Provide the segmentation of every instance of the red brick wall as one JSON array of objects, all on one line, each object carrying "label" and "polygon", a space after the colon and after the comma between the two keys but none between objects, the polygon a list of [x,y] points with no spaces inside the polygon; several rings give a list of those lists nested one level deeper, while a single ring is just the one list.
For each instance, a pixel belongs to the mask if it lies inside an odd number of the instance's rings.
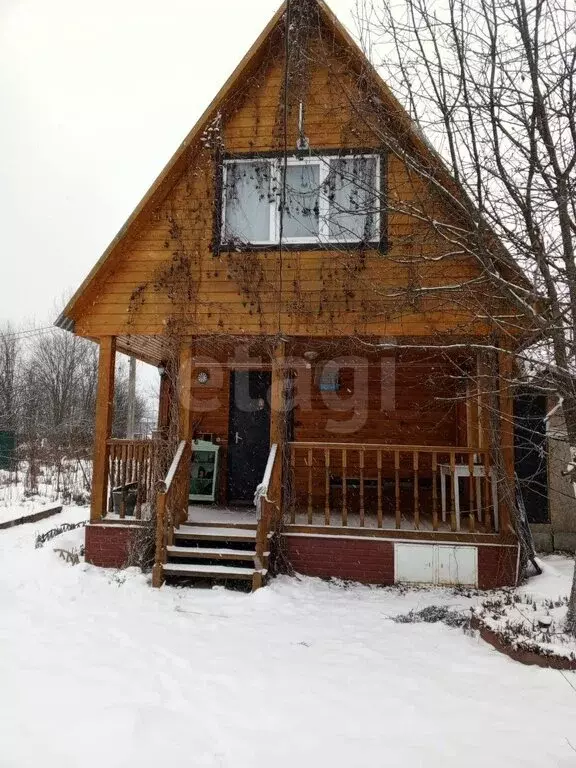
[{"label": "red brick wall", "polygon": [[506,586],[515,586],[516,582],[516,575],[518,550],[516,546],[510,547],[484,546],[478,546],[478,567],[479,589],[489,589]]},{"label": "red brick wall", "polygon": [[121,568],[125,566],[131,542],[137,530],[137,526],[116,524],[88,524],[85,530],[85,558],[86,562],[103,567]]},{"label": "red brick wall", "polygon": [[[394,584],[394,540],[341,538],[325,536],[284,536],[284,550],[294,570],[302,574],[311,576],[340,578],[370,584]],[[479,588],[484,589],[514,585],[516,577],[517,547],[486,546],[478,545],[478,572]]]},{"label": "red brick wall", "polygon": [[364,583],[383,584],[390,584],[394,582],[394,551],[392,542],[381,539],[350,539],[322,536],[313,537],[307,536],[285,536],[285,543],[287,556],[296,571],[305,575],[346,579]]}]

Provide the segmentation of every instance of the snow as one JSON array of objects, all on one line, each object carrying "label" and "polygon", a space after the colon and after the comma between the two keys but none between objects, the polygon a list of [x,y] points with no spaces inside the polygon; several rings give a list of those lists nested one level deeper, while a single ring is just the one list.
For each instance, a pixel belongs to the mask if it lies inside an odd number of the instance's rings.
[{"label": "snow", "polygon": [[[53,549],[80,547],[83,530],[71,531],[34,550],[35,533],[51,529],[53,519],[0,531],[0,678],[4,705],[0,722],[0,765],[4,768],[27,768],[37,764],[53,768],[156,768],[161,765],[225,768],[332,766],[336,768],[413,767],[558,766],[576,766],[576,699],[576,674],[519,665],[476,638],[441,624],[396,624],[390,617],[429,605],[446,605],[467,610],[482,598],[478,594],[435,589],[409,590],[371,588],[284,577],[253,594],[214,589],[151,588],[146,577],[134,569],[120,572],[64,563]],[[543,592],[565,590],[570,577],[570,564],[559,559],[536,585]],[[87,509],[65,508],[57,522],[85,520]]]},{"label": "snow", "polygon": [[529,579],[527,583],[518,589],[513,597],[509,592],[493,592],[488,599],[488,606],[475,608],[478,616],[487,627],[497,632],[512,646],[541,653],[545,655],[566,657],[576,660],[576,639],[565,633],[564,628],[574,563],[573,559],[557,555],[552,555],[538,561],[543,573]]}]

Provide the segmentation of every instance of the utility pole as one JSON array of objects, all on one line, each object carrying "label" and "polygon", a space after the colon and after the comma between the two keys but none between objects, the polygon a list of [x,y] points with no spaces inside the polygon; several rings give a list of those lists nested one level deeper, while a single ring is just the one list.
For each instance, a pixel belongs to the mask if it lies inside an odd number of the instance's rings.
[{"label": "utility pole", "polygon": [[135,429],[135,416],[136,394],[136,359],[130,356],[129,363],[128,398],[127,409],[127,439],[134,439]]}]

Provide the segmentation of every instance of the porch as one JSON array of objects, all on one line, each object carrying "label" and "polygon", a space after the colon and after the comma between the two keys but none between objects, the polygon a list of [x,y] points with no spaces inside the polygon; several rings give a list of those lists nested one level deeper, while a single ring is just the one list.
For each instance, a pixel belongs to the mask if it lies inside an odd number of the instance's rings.
[{"label": "porch", "polygon": [[[332,357],[319,359],[320,344],[307,340],[275,341],[266,348],[261,339],[256,342],[259,360],[226,342],[208,357],[201,339],[182,347],[178,364],[162,365],[162,378],[157,437],[146,441],[110,438],[110,388],[113,383],[114,342],[102,346],[98,401],[103,429],[96,436],[91,524],[138,524],[155,510],[157,523],[155,584],[179,570],[183,573],[210,573],[225,579],[224,560],[256,588],[266,576],[274,533],[289,537],[329,537],[429,543],[511,546],[514,539],[508,522],[513,455],[511,448],[511,400],[501,365],[488,370],[481,359],[468,351],[447,355],[444,351],[369,350],[364,357],[339,355],[341,340],[333,340]],[[197,461],[196,440],[208,442],[220,456],[213,469],[212,504],[190,504],[191,480],[212,478]],[[501,466],[495,467],[489,432],[490,396],[498,392],[499,428],[505,447]],[[179,433],[178,450],[170,456],[168,435]],[[197,552],[208,537],[201,527],[212,530],[207,554]],[[195,543],[196,552],[183,552],[184,540]],[[249,569],[241,572],[237,562],[248,557]],[[245,537],[239,554],[233,552],[237,538]],[[410,443],[393,439],[404,436],[418,438]]]}]

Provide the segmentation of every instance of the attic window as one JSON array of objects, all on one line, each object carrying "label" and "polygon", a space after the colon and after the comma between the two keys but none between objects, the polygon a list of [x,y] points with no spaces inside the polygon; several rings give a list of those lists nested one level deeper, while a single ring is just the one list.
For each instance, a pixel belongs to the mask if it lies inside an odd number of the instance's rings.
[{"label": "attic window", "polygon": [[[282,157],[228,159],[224,161],[223,172],[222,228],[221,235],[223,244],[233,244],[237,247],[264,246],[278,246],[282,234],[282,243],[289,245],[311,245],[380,243],[380,156],[373,154],[297,157],[288,158],[284,177],[284,161]],[[282,197],[284,182],[286,187],[286,202],[281,233]]]}]

